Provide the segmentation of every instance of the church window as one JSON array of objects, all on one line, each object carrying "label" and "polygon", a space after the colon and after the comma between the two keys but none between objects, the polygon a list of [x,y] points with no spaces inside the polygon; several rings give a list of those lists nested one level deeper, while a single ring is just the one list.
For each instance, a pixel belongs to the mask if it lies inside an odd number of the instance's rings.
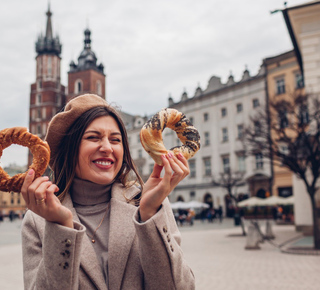
[{"label": "church window", "polygon": [[37,110],[37,118],[40,119],[42,118],[41,110],[39,107]]},{"label": "church window", "polygon": [[48,58],[48,69],[47,73],[48,71],[48,76],[51,76],[52,74],[52,59],[50,55]]},{"label": "church window", "polygon": [[42,116],[45,120],[46,116],[46,109],[44,106],[42,109]]},{"label": "church window", "polygon": [[40,124],[38,124],[37,127],[37,135],[41,135],[42,131],[41,133],[41,129],[42,129]]},{"label": "church window", "polygon": [[36,97],[36,104],[41,104],[41,99],[42,101],[41,94],[37,94]]},{"label": "church window", "polygon": [[47,131],[46,125],[44,122],[42,125],[42,130],[43,134],[46,134],[46,129]]},{"label": "church window", "polygon": [[58,93],[56,96],[56,103],[59,107],[61,104],[61,97]]},{"label": "church window", "polygon": [[82,92],[83,91],[82,82],[79,78],[77,81],[76,79],[75,85],[74,92],[77,94]]},{"label": "church window", "polygon": [[96,83],[96,92],[98,95],[102,95],[102,87],[101,82],[99,79]]}]

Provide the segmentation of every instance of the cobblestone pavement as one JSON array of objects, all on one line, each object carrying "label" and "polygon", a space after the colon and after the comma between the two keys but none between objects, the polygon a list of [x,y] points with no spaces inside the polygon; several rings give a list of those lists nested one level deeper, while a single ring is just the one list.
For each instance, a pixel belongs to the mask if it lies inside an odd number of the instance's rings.
[{"label": "cobblestone pavement", "polygon": [[[246,237],[241,236],[241,228],[233,226],[233,221],[226,219],[221,224],[216,222],[212,224],[197,222],[192,226],[186,226],[180,227],[182,235],[182,246],[186,259],[193,270],[196,278],[196,290],[243,290],[267,290],[271,289],[292,290],[307,290],[320,289],[320,256],[287,254],[280,252],[278,248],[267,242],[260,244],[260,250],[245,250]],[[7,222],[0,223],[0,290],[19,290],[23,288],[20,229],[21,231],[21,221]],[[277,245],[298,236],[293,226],[281,226],[273,225],[273,232],[276,237],[272,242]]]},{"label": "cobblestone pavement", "polygon": [[[196,278],[196,290],[220,289],[227,290],[275,290],[279,289],[284,290],[307,290],[320,289],[320,256],[308,255],[298,255],[282,253],[277,247],[266,241],[260,245],[260,250],[245,250],[246,242],[246,237],[240,236],[242,229],[238,227],[208,230],[209,227],[198,230],[193,230],[181,229],[182,235],[182,247],[184,251],[186,259],[193,270]],[[274,225],[272,227],[275,238],[271,243],[278,245],[300,235],[294,230],[294,226],[280,226]],[[266,228],[262,226],[262,232]]]}]

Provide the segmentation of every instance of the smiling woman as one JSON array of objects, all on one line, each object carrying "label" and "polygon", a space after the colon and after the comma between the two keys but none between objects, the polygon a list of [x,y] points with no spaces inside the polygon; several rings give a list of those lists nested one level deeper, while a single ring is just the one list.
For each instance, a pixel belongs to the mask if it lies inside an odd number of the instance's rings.
[{"label": "smiling woman", "polygon": [[172,289],[194,289],[194,277],[184,258],[180,246],[181,238],[167,196],[189,172],[188,161],[181,155],[166,154],[162,156],[163,166],[155,164],[149,180],[144,185],[135,167],[131,157],[125,127],[117,111],[97,95],[88,94],[77,97],[67,104],[64,111],[57,114],[50,122],[46,138],[51,150],[50,166],[54,172],[52,181],[47,177],[34,178],[34,171],[29,169],[21,191],[29,209],[24,219],[22,233],[25,289]]}]

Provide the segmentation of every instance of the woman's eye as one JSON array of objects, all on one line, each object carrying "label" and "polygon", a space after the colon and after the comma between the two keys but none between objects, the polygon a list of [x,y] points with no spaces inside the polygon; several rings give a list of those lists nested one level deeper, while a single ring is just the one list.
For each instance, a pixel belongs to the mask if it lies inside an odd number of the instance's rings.
[{"label": "woman's eye", "polygon": [[117,138],[115,138],[111,140],[112,142],[119,143],[121,142],[121,139]]},{"label": "woman's eye", "polygon": [[89,136],[85,139],[90,140],[95,140],[100,139],[96,136]]}]

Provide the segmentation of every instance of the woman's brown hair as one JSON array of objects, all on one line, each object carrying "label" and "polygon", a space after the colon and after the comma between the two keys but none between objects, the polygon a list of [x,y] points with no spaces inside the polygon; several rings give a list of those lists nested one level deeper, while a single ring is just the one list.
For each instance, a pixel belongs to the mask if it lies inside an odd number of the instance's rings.
[{"label": "woman's brown hair", "polygon": [[78,161],[79,149],[83,134],[92,121],[103,116],[110,116],[115,119],[119,127],[122,136],[123,150],[124,148],[123,164],[115,180],[120,182],[127,187],[131,184],[129,175],[133,172],[135,176],[135,180],[142,188],[143,182],[134,164],[130,153],[127,133],[123,122],[120,116],[116,110],[110,106],[111,107],[95,107],[87,111],[76,120],[69,129],[67,133],[63,138],[60,144],[57,156],[52,166],[53,174],[53,182],[59,187],[59,191],[57,194],[58,198],[62,201],[67,193],[68,193],[75,175],[75,172]]}]

